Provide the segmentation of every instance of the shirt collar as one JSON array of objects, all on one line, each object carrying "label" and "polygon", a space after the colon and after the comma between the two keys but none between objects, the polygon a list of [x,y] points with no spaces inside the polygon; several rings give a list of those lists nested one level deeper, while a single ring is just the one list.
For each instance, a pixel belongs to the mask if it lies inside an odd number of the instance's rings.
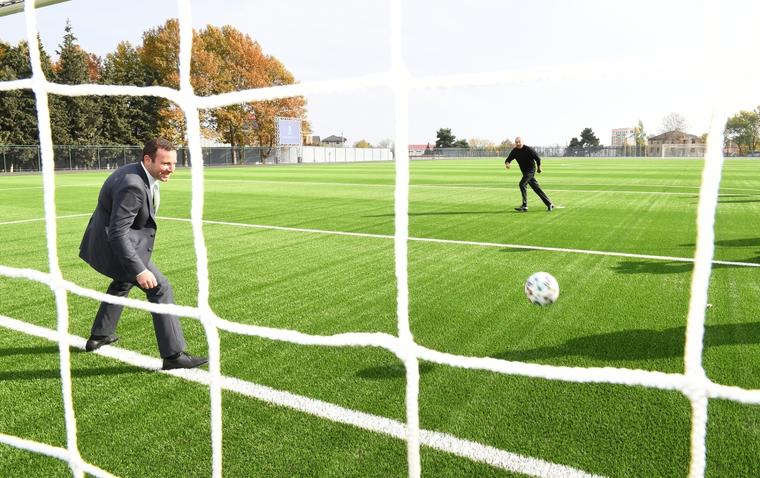
[{"label": "shirt collar", "polygon": [[149,181],[149,186],[151,191],[152,191],[157,180],[151,175],[145,167],[143,162],[140,162],[140,164],[143,169],[144,170]]}]

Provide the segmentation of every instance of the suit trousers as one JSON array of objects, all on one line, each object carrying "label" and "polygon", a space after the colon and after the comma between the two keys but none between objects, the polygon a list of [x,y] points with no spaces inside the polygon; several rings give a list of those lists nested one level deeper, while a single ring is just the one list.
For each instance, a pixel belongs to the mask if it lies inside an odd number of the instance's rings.
[{"label": "suit trousers", "polygon": [[[154,329],[161,357],[165,358],[185,350],[186,344],[178,317],[174,315],[152,313]],[[123,306],[106,302],[102,302],[97,313],[91,329],[91,335],[102,336],[107,336],[114,333],[123,311]],[[157,286],[151,289],[142,289],[145,293],[149,302],[161,304],[169,304],[174,302],[172,287],[168,280],[155,265],[152,261],[148,261],[147,268],[155,275],[157,282]],[[140,287],[136,281],[125,281],[114,278],[107,290],[107,294],[122,297],[127,297],[131,289],[135,286]]]},{"label": "suit trousers", "polygon": [[527,207],[527,186],[528,184],[544,203],[548,207],[551,203],[551,201],[543,191],[534,176],[535,172],[524,172],[519,184],[520,191],[522,196],[522,206]]}]

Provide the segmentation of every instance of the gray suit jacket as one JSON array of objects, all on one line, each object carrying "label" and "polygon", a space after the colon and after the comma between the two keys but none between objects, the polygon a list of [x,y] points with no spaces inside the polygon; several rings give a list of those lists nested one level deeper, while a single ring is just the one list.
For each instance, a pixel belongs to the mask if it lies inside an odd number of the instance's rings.
[{"label": "gray suit jacket", "polygon": [[153,249],[157,227],[154,210],[150,200],[149,180],[140,162],[121,166],[109,176],[101,188],[98,199],[98,203],[86,229],[80,247],[80,257],[99,272],[113,279],[129,282],[134,282],[138,274],[146,269]]}]

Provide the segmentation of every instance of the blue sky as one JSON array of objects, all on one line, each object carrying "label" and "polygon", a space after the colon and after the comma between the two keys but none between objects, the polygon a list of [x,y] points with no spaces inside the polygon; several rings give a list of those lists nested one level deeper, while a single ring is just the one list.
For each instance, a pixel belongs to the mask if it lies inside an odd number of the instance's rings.
[{"label": "blue sky", "polygon": [[[497,142],[520,135],[531,145],[565,144],[585,127],[591,127],[604,144],[609,144],[611,128],[633,126],[641,119],[648,134],[659,133],[663,118],[673,111],[686,117],[689,133],[706,133],[715,103],[723,104],[729,113],[760,106],[760,64],[758,60],[760,4],[757,0],[643,0],[627,2],[608,0],[544,0],[522,1],[478,0],[406,0],[403,7],[404,62],[414,76],[474,74],[515,69],[522,71],[567,66],[583,77],[554,74],[535,80],[505,85],[413,90],[410,99],[410,143],[434,142],[437,129],[447,127],[459,138],[482,138]],[[192,2],[195,27],[230,24],[254,38],[266,52],[275,56],[302,82],[346,78],[390,69],[390,8],[387,0],[285,0],[281,1],[197,0]],[[123,39],[139,45],[142,33],[177,15],[177,4],[171,0],[73,0],[38,10],[40,34],[47,51],[55,56],[68,17],[83,49],[105,57]],[[316,135],[344,134],[351,143],[364,138],[374,143],[394,135],[393,98],[388,88],[369,89],[307,96],[308,117]],[[26,36],[22,14],[0,17],[0,39],[14,44]]]}]

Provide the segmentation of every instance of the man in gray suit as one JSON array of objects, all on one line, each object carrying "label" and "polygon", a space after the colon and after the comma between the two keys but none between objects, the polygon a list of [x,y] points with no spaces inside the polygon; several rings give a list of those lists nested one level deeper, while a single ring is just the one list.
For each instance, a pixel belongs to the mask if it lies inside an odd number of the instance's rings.
[{"label": "man in gray suit", "polygon": [[[143,151],[142,162],[122,166],[109,176],[100,190],[97,206],[89,222],[80,246],[80,257],[96,270],[112,279],[106,293],[126,298],[134,285],[145,292],[150,303],[173,304],[173,292],[170,283],[151,260],[157,227],[155,215],[159,205],[159,194],[158,183],[168,181],[176,166],[176,151],[171,142],[161,138],[147,141]],[[186,344],[178,317],[174,315],[153,313],[153,323],[164,370],[180,368],[194,368],[207,362],[206,358],[189,355],[184,351]],[[124,306],[102,302],[96,315],[86,347],[86,351],[92,351],[118,340],[115,330]]]}]

